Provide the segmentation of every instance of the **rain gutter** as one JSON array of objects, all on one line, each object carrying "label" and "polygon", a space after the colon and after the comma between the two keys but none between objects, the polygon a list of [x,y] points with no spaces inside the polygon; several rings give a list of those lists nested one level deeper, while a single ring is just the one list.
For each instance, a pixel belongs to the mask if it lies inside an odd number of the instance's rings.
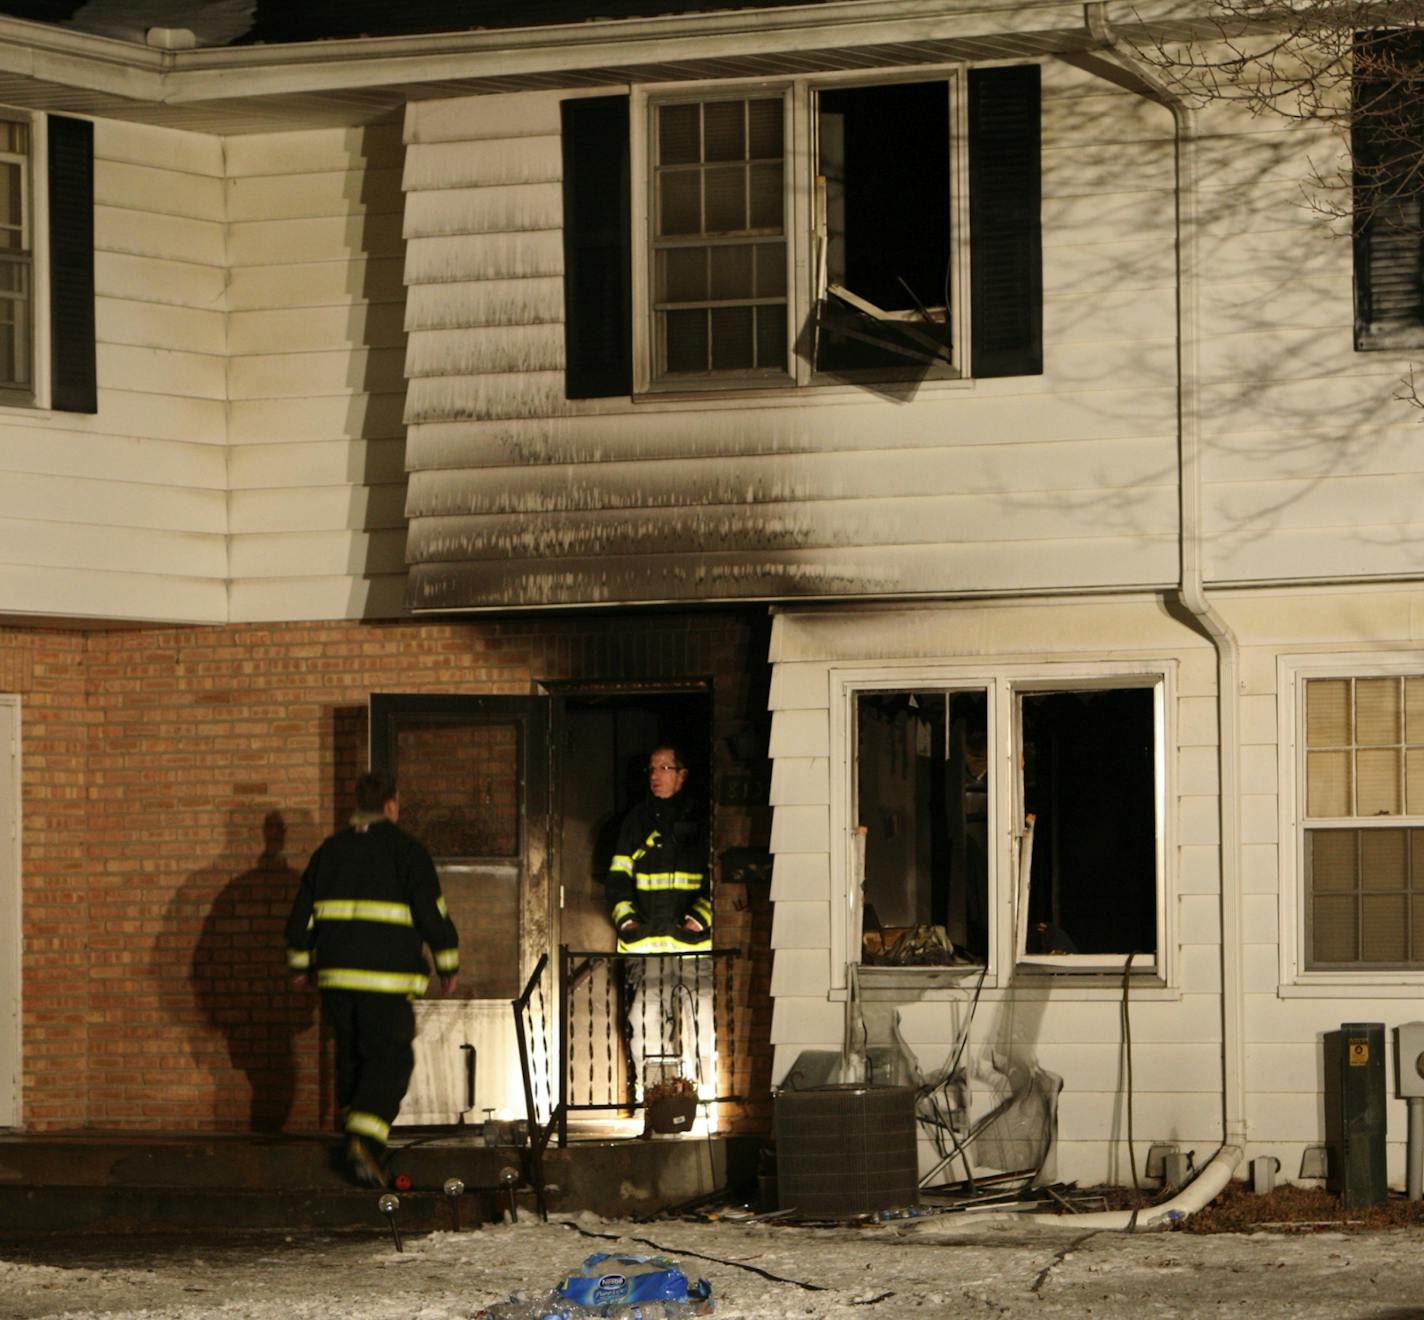
[{"label": "rain gutter", "polygon": [[552,79],[580,72],[637,76],[643,66],[675,68],[702,59],[749,58],[848,48],[979,41],[999,35],[1029,51],[1082,40],[1081,5],[1073,0],[984,0],[966,5],[932,0],[825,0],[796,6],[411,35],[188,49],[154,49],[137,43],[0,15],[0,70],[63,86],[101,91],[149,102],[181,103],[306,92],[439,85],[439,95],[460,94],[444,84],[470,79]]}]

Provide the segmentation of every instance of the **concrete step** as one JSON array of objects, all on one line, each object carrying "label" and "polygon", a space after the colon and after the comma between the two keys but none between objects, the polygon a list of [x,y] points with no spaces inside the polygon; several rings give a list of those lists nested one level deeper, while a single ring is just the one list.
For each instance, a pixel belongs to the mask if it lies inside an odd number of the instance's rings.
[{"label": "concrete step", "polygon": [[[85,1134],[0,1135],[0,1233],[17,1233],[389,1229],[376,1190],[354,1188],[336,1162],[341,1142],[335,1135],[252,1136]],[[743,1177],[755,1157],[756,1138],[676,1137],[573,1144],[544,1151],[543,1174],[549,1210],[570,1213],[586,1210],[609,1216],[649,1214],[714,1192]],[[474,1135],[444,1131],[426,1135],[403,1133],[392,1143],[390,1174],[400,1205],[396,1221],[402,1232],[425,1232],[490,1222],[509,1212],[509,1186],[515,1182],[514,1214],[536,1214],[527,1152],[514,1147],[487,1147]],[[457,1201],[441,1190],[452,1177],[465,1185]],[[409,1189],[395,1183],[400,1174],[411,1181]]]}]

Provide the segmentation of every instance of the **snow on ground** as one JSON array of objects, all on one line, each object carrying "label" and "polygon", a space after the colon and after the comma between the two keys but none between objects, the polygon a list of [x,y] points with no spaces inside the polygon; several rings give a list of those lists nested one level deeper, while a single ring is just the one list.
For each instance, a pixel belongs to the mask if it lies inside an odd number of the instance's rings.
[{"label": "snow on ground", "polygon": [[1243,1235],[1046,1231],[999,1219],[930,1238],[909,1226],[821,1229],[775,1224],[607,1221],[585,1216],[405,1238],[401,1253],[384,1231],[336,1236],[252,1235],[231,1242],[207,1237],[32,1239],[0,1243],[0,1316],[5,1320],[227,1320],[462,1320],[517,1291],[542,1293],[594,1251],[670,1255],[691,1275],[710,1279],[720,1320],[896,1320],[950,1316],[1183,1320],[1189,1317],[1290,1317],[1294,1320],[1420,1320],[1424,1312],[1424,1230]]}]

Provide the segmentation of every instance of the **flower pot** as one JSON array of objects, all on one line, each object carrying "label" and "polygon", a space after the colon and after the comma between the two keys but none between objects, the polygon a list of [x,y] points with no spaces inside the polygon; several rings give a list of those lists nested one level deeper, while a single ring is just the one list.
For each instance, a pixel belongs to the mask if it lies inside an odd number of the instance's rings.
[{"label": "flower pot", "polygon": [[646,1124],[651,1132],[664,1135],[682,1133],[689,1131],[696,1117],[697,1105],[696,1097],[691,1095],[679,1095],[662,1097],[649,1101],[646,1107]]}]

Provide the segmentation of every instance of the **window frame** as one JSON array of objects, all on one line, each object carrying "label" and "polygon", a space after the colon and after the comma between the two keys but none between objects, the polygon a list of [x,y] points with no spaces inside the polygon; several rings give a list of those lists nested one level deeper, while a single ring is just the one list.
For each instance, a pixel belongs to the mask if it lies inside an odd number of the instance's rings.
[{"label": "window frame", "polygon": [[[798,334],[815,309],[816,166],[819,156],[817,96],[821,90],[944,81],[947,90],[950,194],[948,248],[952,366],[930,373],[926,382],[961,385],[970,379],[969,180],[967,117],[968,65],[958,63],[879,70],[856,70],[765,78],[723,79],[699,83],[639,84],[631,88],[630,138],[631,246],[633,398],[746,393],[759,397],[853,384],[861,374],[817,372],[797,347]],[[785,97],[783,191],[784,240],[787,250],[787,372],[773,374],[760,370],[659,378],[655,307],[655,117],[659,105],[763,97],[775,94]],[[913,372],[891,373],[867,370],[866,380],[913,380]]]},{"label": "window frame", "polygon": [[[1022,987],[1025,977],[1042,977],[1055,984],[1101,985],[1103,973],[1123,973],[1127,955],[1084,954],[1032,955],[1023,953],[1024,931],[1020,930],[1017,861],[1023,833],[1022,729],[1019,714],[1019,697],[1036,692],[1142,687],[1154,690],[1157,946],[1154,958],[1135,957],[1131,972],[1151,986],[1177,990],[1180,964],[1176,943],[1177,852],[1176,847],[1176,662],[1165,660],[1147,663],[1125,662],[911,666],[833,666],[830,673],[830,733],[832,784],[830,815],[830,979],[832,993],[845,990],[848,964],[856,964],[861,985],[910,979],[913,984],[960,983],[983,976],[985,988]],[[856,700],[863,691],[985,690],[986,694],[989,786],[987,867],[989,938],[987,966],[869,968],[861,964],[859,932],[851,929],[857,897],[853,890],[857,777]]]},{"label": "window frame", "polygon": [[29,413],[50,408],[51,394],[49,222],[48,188],[45,183],[48,176],[48,116],[40,112],[32,112],[0,104],[0,119],[25,124],[29,133],[30,147],[24,170],[22,188],[26,212],[25,225],[29,235],[28,349],[30,380],[27,385],[0,385],[0,411],[14,409]]},{"label": "window frame", "polygon": [[[1377,145],[1390,142],[1392,125],[1388,117],[1381,121],[1371,112],[1360,115],[1361,97],[1369,101],[1382,90],[1363,76],[1356,61],[1350,77],[1351,117],[1349,144],[1353,178],[1351,206],[1354,290],[1354,347],[1356,352],[1399,352],[1424,346],[1424,234],[1424,194],[1417,187],[1402,199],[1414,216],[1402,224],[1395,224],[1388,214],[1393,196],[1383,163],[1374,158]],[[1415,310],[1407,317],[1395,309],[1378,307],[1377,298],[1388,286],[1390,269],[1400,261],[1389,247],[1414,249],[1409,261],[1415,289]],[[1355,34],[1355,56],[1367,45],[1400,47],[1404,62],[1419,61],[1421,52],[1419,31],[1382,29]],[[1418,102],[1423,80],[1408,97],[1409,131],[1418,145],[1418,135],[1424,131],[1424,115]],[[1424,147],[1409,161],[1409,174],[1414,174],[1424,160]],[[1377,261],[1385,272],[1377,281],[1375,271]],[[1383,136],[1372,135],[1383,127]]]},{"label": "window frame", "polygon": [[[1383,653],[1330,652],[1278,656],[1279,893],[1279,973],[1281,994],[1377,994],[1391,990],[1412,995],[1424,986],[1424,958],[1417,967],[1308,967],[1305,837],[1310,818],[1306,817],[1306,774],[1305,697],[1307,680],[1424,677],[1424,651],[1400,651]],[[1365,828],[1411,828],[1411,822],[1424,823],[1424,817],[1400,814],[1381,818],[1319,818],[1343,828],[1360,828],[1360,821],[1381,821]]]}]

